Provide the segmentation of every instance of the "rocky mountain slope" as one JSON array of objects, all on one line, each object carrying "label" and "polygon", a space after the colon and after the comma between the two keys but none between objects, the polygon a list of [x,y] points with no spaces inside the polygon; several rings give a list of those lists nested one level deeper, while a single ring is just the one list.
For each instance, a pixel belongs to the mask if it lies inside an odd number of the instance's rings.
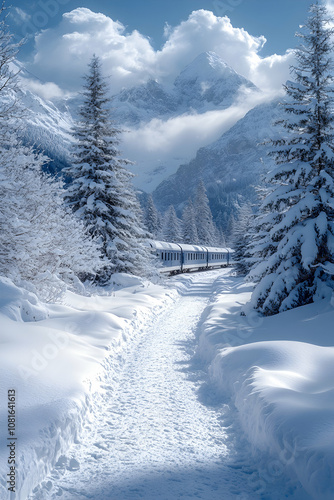
[{"label": "rocky mountain slope", "polygon": [[213,52],[205,52],[200,55],[180,73],[171,86],[151,80],[147,83],[136,87],[124,90],[113,98],[112,106],[115,119],[121,123],[132,125],[148,121],[154,118],[169,118],[191,112],[201,113],[219,109],[225,109],[232,105],[236,100],[240,91],[247,89],[256,91],[255,85],[237,73]]},{"label": "rocky mountain slope", "polygon": [[[277,103],[257,106],[212,144],[202,147],[198,136],[186,135],[186,140],[192,142],[195,158],[187,157],[185,162],[171,147],[165,156],[163,164],[159,163],[160,151],[151,153],[151,157],[140,157],[142,151],[138,150],[138,165],[134,169],[138,177],[136,182],[145,192],[146,180],[150,180],[156,187],[154,197],[160,210],[164,211],[172,203],[180,212],[186,200],[192,196],[200,179],[205,182],[215,219],[222,228],[226,229],[231,213],[235,212],[235,201],[246,199],[255,200],[254,185],[258,183],[260,174],[270,166],[264,149],[257,145],[274,134],[272,123],[278,115]],[[215,54],[211,52],[200,55],[179,74],[172,86],[151,80],[144,85],[124,90],[112,99],[112,113],[116,123],[125,128],[123,154],[133,160],[137,160],[134,149],[129,156],[127,147],[132,147],[131,140],[126,143],[127,135],[139,133],[157,119],[163,124],[189,116],[196,121],[202,119],[206,113],[230,112],[244,91],[259,93],[253,84],[238,74]],[[45,101],[28,90],[23,90],[22,97],[23,104],[29,110],[23,140],[40,146],[52,160],[50,170],[54,172],[61,170],[67,164],[72,141],[71,130],[80,105],[80,96],[69,99],[58,99],[53,102]],[[180,145],[186,150],[189,144],[185,142]]]},{"label": "rocky mountain slope", "polygon": [[[136,186],[145,191],[151,191],[163,180],[175,172],[181,163],[190,160],[196,153],[198,147],[209,144],[213,139],[207,137],[205,127],[207,114],[223,112],[235,104],[244,92],[259,92],[252,83],[238,74],[213,52],[202,53],[178,75],[173,84],[151,80],[145,84],[122,91],[113,97],[110,105],[114,121],[124,132],[121,139],[123,155],[136,163],[134,169]],[[24,90],[22,100],[29,113],[25,135],[25,139],[39,145],[54,161],[55,169],[59,169],[66,160],[72,139],[71,134],[73,119],[77,117],[81,99],[80,95],[65,99],[56,98],[53,102],[45,101],[28,90]],[[226,125],[223,118],[215,116],[214,135],[216,139],[230,125]],[[158,137],[152,146],[150,135],[158,129]],[[163,152],[159,146],[166,136],[168,140]],[[22,80],[31,76],[21,68]],[[192,131],[194,127],[199,129],[195,137]],[[203,122],[203,127],[195,124]],[[179,134],[173,131],[180,130]]]},{"label": "rocky mountain slope", "polygon": [[235,202],[247,201],[256,202],[256,195],[254,187],[259,184],[261,175],[270,169],[273,160],[267,157],[267,148],[261,144],[267,139],[277,136],[278,131],[273,123],[279,116],[278,102],[260,105],[251,110],[218,140],[208,147],[200,148],[195,158],[188,163],[181,166],[176,173],[165,180],[154,191],[153,196],[158,207],[161,211],[165,211],[170,204],[174,205],[180,213],[186,200],[194,195],[198,182],[202,179],[206,187],[211,207],[216,220],[221,227],[226,230],[230,215],[235,212]]},{"label": "rocky mountain slope", "polygon": [[25,119],[25,126],[21,128],[21,137],[25,143],[31,144],[45,153],[51,160],[49,164],[46,168],[48,172],[54,174],[60,172],[64,166],[68,165],[73,138],[71,132],[74,123],[71,112],[66,103],[60,103],[57,106],[50,101],[46,101],[28,90],[22,89],[20,95],[20,100],[25,110],[24,121]]}]

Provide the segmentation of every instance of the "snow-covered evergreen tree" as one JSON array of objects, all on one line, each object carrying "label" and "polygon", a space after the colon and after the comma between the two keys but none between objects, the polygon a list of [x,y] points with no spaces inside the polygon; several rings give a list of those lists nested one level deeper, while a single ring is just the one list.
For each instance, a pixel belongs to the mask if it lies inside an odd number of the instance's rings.
[{"label": "snow-covered evergreen tree", "polygon": [[215,244],[219,247],[226,247],[227,245],[227,241],[225,235],[225,234],[222,229],[218,228],[216,224],[215,225]]},{"label": "snow-covered evergreen tree", "polygon": [[249,269],[249,250],[248,246],[250,242],[251,232],[250,232],[254,218],[252,209],[250,203],[243,203],[238,208],[238,219],[234,221],[234,226],[232,232],[231,244],[235,252],[234,254],[234,258],[237,262],[236,266],[236,270],[239,275],[244,275],[248,273]]},{"label": "snow-covered evergreen tree", "polygon": [[[12,44],[5,21],[3,19],[0,23],[0,238],[0,273],[12,279],[16,284],[30,287],[45,299],[52,300],[66,287],[66,283],[79,285],[78,277],[89,274],[94,275],[101,263],[97,247],[85,231],[84,227],[64,208],[61,183],[52,180],[41,173],[42,167],[48,159],[31,148],[25,146],[18,140],[17,135],[24,112],[19,104],[17,75],[10,70],[10,65],[14,60],[19,45]],[[0,14],[5,13],[2,7]]]},{"label": "snow-covered evergreen tree", "polygon": [[[265,213],[260,210],[266,197],[272,190],[264,183],[256,187],[257,197],[258,198],[252,220],[249,226],[247,238],[248,238],[248,248],[246,254],[248,268],[248,272],[257,266],[257,264],[262,263],[265,257],[263,253],[261,256],[261,247],[262,241],[268,237],[268,232],[270,231],[271,227],[268,221],[266,223],[264,220]],[[249,280],[252,278],[248,274],[247,279]],[[270,216],[268,220],[271,220]]]},{"label": "snow-covered evergreen tree", "polygon": [[152,195],[148,195],[147,203],[145,213],[145,223],[146,227],[149,232],[153,237],[153,238],[157,238],[161,230],[161,226],[160,217],[155,205],[154,202]]},{"label": "snow-covered evergreen tree", "polygon": [[287,82],[285,87],[287,96],[283,106],[284,116],[281,124],[286,136],[272,143],[276,167],[268,174],[266,181],[273,186],[262,205],[262,214],[257,225],[261,236],[255,247],[254,255],[258,262],[250,273],[250,278],[258,283],[253,293],[251,304],[265,315],[270,315],[306,304],[329,294],[334,287],[334,277],[329,274],[334,262],[334,186],[333,80],[332,73],[333,30],[328,18],[326,8],[316,3],[311,6],[308,20],[301,33],[302,44],[295,51],[297,63],[292,69],[296,80]]},{"label": "snow-covered evergreen tree", "polygon": [[199,186],[198,184],[194,205],[196,220],[197,231],[199,244],[206,245],[211,245],[211,246],[216,244],[215,237],[215,229],[212,215],[205,187],[203,181],[200,181]]},{"label": "snow-covered evergreen tree", "polygon": [[63,202],[61,181],[55,181],[40,172],[46,158],[12,138],[11,144],[0,146],[0,274],[10,278],[17,284],[29,287],[31,283],[36,291],[44,300],[54,300],[67,284],[78,285],[78,279],[90,275],[94,276],[101,265],[98,248],[86,232],[83,226],[72,213],[66,210]]},{"label": "snow-covered evergreen tree", "polygon": [[120,130],[116,128],[112,122],[108,105],[108,88],[102,75],[100,61],[95,55],[89,65],[89,73],[85,77],[84,94],[84,101],[79,113],[81,118],[76,125],[74,133],[77,142],[72,164],[66,172],[72,180],[66,195],[66,201],[72,208],[76,215],[84,221],[93,236],[99,239],[102,253],[109,261],[100,277],[100,282],[107,282],[113,272],[145,273],[148,265],[149,252],[144,244],[147,234],[144,228],[139,204],[132,186],[132,174],[125,168],[130,162],[122,158],[118,149]]},{"label": "snow-covered evergreen tree", "polygon": [[182,235],[181,224],[176,214],[174,207],[171,204],[164,216],[162,230],[162,239],[167,242],[178,243],[182,242]]},{"label": "snow-covered evergreen tree", "polygon": [[182,218],[183,233],[183,237],[182,242],[190,244],[198,244],[198,237],[196,219],[194,208],[192,201],[189,199],[183,211]]},{"label": "snow-covered evergreen tree", "polygon": [[19,125],[19,119],[23,114],[23,110],[19,103],[19,99],[18,95],[19,91],[17,75],[19,74],[12,70],[11,66],[14,61],[18,51],[22,43],[13,43],[12,36],[6,23],[6,9],[4,3],[0,7],[0,126],[0,141],[3,142],[9,139],[11,135],[15,132]]},{"label": "snow-covered evergreen tree", "polygon": [[233,233],[236,223],[236,215],[238,214],[231,213],[230,214],[227,221],[226,228],[226,234],[229,241],[232,239]]}]

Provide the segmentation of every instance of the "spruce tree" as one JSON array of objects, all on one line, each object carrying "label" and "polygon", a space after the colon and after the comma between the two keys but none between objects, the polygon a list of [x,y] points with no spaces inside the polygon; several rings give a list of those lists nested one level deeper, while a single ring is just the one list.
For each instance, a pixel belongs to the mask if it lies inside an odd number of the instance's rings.
[{"label": "spruce tree", "polygon": [[325,8],[317,3],[311,6],[308,20],[299,36],[303,43],[295,50],[296,64],[292,69],[295,79],[286,83],[286,99],[282,106],[284,114],[280,124],[285,135],[272,142],[271,155],[276,159],[276,166],[265,178],[271,187],[262,205],[262,214],[257,221],[257,228],[260,235],[254,249],[254,257],[258,262],[248,276],[257,283],[250,303],[266,316],[307,304],[331,294],[334,284],[333,276],[329,274],[334,262],[334,183],[333,82],[332,71],[333,31]]},{"label": "spruce tree", "polygon": [[199,244],[206,245],[211,245],[211,246],[216,244],[215,237],[215,228],[211,211],[208,198],[206,194],[206,190],[203,181],[200,181],[197,188],[197,191],[194,203],[197,231]]},{"label": "spruce tree", "polygon": [[238,219],[234,221],[232,231],[231,244],[234,251],[235,251],[233,256],[237,263],[235,268],[238,275],[246,275],[249,271],[249,247],[251,233],[250,232],[254,218],[252,209],[249,203],[243,203],[238,208]]},{"label": "spruce tree", "polygon": [[145,213],[145,224],[147,229],[152,236],[153,238],[157,238],[161,230],[160,216],[155,206],[152,195],[149,195],[148,198]]},{"label": "spruce tree", "polygon": [[196,218],[193,204],[190,198],[185,208],[182,215],[183,237],[183,242],[189,244],[194,244],[192,245],[198,244],[198,235],[197,231]]},{"label": "spruce tree", "polygon": [[82,219],[88,228],[92,236],[99,240],[102,253],[108,262],[100,276],[100,283],[107,283],[113,272],[126,272],[141,274],[146,273],[149,256],[148,250],[144,244],[147,234],[143,225],[139,204],[131,183],[132,175],[125,167],[131,162],[122,158],[118,149],[120,131],[113,123],[111,119],[107,85],[101,73],[101,65],[99,59],[94,55],[89,65],[89,73],[85,77],[85,82],[83,94],[84,100],[79,112],[80,118],[75,127],[74,134],[77,141],[72,164],[67,170],[71,182],[66,195],[66,200],[78,217]]},{"label": "spruce tree", "polygon": [[174,208],[171,204],[164,216],[162,231],[162,240],[173,243],[178,243],[182,242],[182,234],[180,221],[177,216]]},{"label": "spruce tree", "polygon": [[[62,195],[62,186],[60,181],[54,181],[42,174],[42,167],[49,160],[31,147],[24,146],[17,137],[24,114],[19,98],[20,90],[16,73],[10,69],[21,44],[13,44],[5,19],[1,18],[0,25],[0,274],[11,279],[17,284],[33,290],[46,300],[55,300],[69,284],[75,285],[77,291],[80,279],[84,273],[94,275],[101,263],[97,247],[74,216],[65,210]],[[2,5],[0,16],[4,16],[5,10]]]},{"label": "spruce tree", "polygon": [[226,247],[227,245],[225,234],[222,229],[218,228],[218,227],[215,223],[214,229],[215,227],[215,236],[214,243],[219,247]]}]

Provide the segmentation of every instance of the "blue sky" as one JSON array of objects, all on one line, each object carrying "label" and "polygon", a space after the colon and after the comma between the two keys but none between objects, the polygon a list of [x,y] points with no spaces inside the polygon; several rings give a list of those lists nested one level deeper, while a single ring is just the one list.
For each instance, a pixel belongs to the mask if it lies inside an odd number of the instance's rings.
[{"label": "blue sky", "polygon": [[[114,20],[119,20],[131,31],[135,29],[139,30],[142,34],[150,37],[155,48],[159,48],[164,41],[163,32],[165,23],[175,26],[187,18],[193,10],[204,9],[213,11],[218,16],[227,15],[231,20],[234,27],[243,27],[252,35],[263,35],[267,38],[267,42],[261,54],[284,53],[286,49],[295,45],[294,34],[300,25],[306,18],[309,1],[293,0],[170,0],[114,0],[110,1],[100,0],[40,0],[28,3],[24,0],[12,0],[10,5],[21,9],[31,17],[28,27],[28,33],[55,26],[59,21],[63,12],[69,11],[79,7],[86,7],[96,12],[101,12],[109,16]],[[20,20],[20,25],[12,24],[12,28],[19,36],[26,31],[24,24]],[[30,43],[24,51],[26,57],[33,50]]]},{"label": "blue sky", "polygon": [[38,0],[28,4],[22,0],[12,0],[10,20],[12,30],[18,39],[29,34],[28,40],[18,56],[35,79],[33,90],[38,91],[36,82],[44,83],[44,97],[51,98],[64,92],[76,92],[82,84],[81,78],[93,53],[97,54],[103,61],[106,74],[111,76],[111,84],[116,94],[121,88],[141,84],[151,77],[159,81],[173,79],[203,51],[214,51],[238,72],[264,90],[279,90],[289,74],[289,67],[292,62],[292,57],[288,50],[296,45],[294,34],[307,17],[307,12],[312,0],[186,0],[111,0]]},{"label": "blue sky", "polygon": [[[169,119],[153,119],[139,127],[133,127],[122,135],[122,147],[126,156],[135,161],[138,169],[152,169],[159,165],[177,165],[189,161],[200,147],[212,143],[257,104],[270,100],[282,94],[282,85],[290,76],[290,67],[294,62],[293,48],[296,44],[294,34],[307,17],[310,0],[53,0],[37,0],[33,3],[12,0],[11,28],[19,38],[27,33],[33,36],[18,56],[29,73],[23,72],[22,86],[46,99],[56,99],[74,95],[82,89],[82,76],[87,73],[87,66],[93,54],[99,56],[112,95],[124,89],[143,84],[152,78],[164,85],[171,85],[181,72],[203,52],[214,52],[237,72],[254,83],[263,92],[241,90],[234,105],[226,110],[205,112],[198,114],[191,112]],[[205,67],[195,67],[205,84]]]}]

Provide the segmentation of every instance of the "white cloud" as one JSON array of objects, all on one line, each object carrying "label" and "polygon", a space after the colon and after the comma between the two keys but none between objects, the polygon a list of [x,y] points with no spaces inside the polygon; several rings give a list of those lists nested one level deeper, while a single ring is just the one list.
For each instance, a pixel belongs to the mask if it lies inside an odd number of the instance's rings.
[{"label": "white cloud", "polygon": [[31,16],[22,9],[18,7],[15,7],[11,9],[9,15],[14,22],[18,25],[20,25],[27,22],[31,19]]},{"label": "white cloud", "polygon": [[[169,152],[171,141],[173,145],[176,154],[181,154],[181,150],[190,155],[197,152],[199,140],[201,144],[209,144],[218,138],[251,109],[256,105],[267,101],[268,97],[263,94],[247,91],[247,95],[240,96],[238,102],[234,105],[224,110],[210,111],[199,114],[198,113],[186,114],[165,120],[155,118],[145,125],[138,129],[131,130],[125,137],[127,143],[136,142],[147,150],[152,152],[159,151],[160,153]],[[186,147],[190,148],[189,152]]]},{"label": "white cloud", "polygon": [[279,55],[275,54],[264,58],[259,57],[256,53],[254,56],[249,68],[248,78],[260,88],[267,92],[274,91],[280,91],[283,83],[284,83],[290,78],[290,67],[294,62],[294,52],[292,49],[287,51],[284,55]]},{"label": "white cloud", "polygon": [[331,17],[332,22],[331,23],[331,27],[333,27],[334,25],[334,0],[322,0],[322,2],[327,9],[328,12],[330,17]]},{"label": "white cloud", "polygon": [[177,74],[186,64],[191,62],[199,53],[206,51],[214,51],[224,60],[238,72],[247,78],[251,79],[258,86],[266,90],[279,89],[289,75],[289,66],[292,60],[292,55],[290,51],[281,56],[275,55],[263,58],[258,54],[267,40],[263,37],[254,37],[243,29],[233,27],[228,17],[217,17],[212,12],[204,10],[193,11],[188,20],[183,22],[173,30],[161,51],[157,53],[157,59],[160,72],[166,75],[170,73]]},{"label": "white cloud", "polygon": [[[270,100],[272,96],[246,89],[245,93],[240,94],[236,104],[225,110],[211,111],[200,114],[185,114],[168,120],[154,119],[138,128],[130,129],[122,135],[122,148],[127,156],[136,163],[132,170],[138,175],[133,181],[137,187],[146,191],[152,191],[166,176],[175,173],[180,164],[190,161],[195,155],[199,148],[210,144],[218,139],[222,134],[228,130],[251,109],[256,105]],[[158,173],[154,175],[151,174],[158,168]]]},{"label": "white cloud", "polygon": [[46,100],[51,100],[55,98],[61,98],[66,97],[66,93],[56,84],[52,82],[47,82],[43,83],[36,80],[25,78],[20,78],[21,87],[30,91],[40,96]]},{"label": "white cloud", "polygon": [[279,90],[282,84],[289,77],[289,65],[292,60],[292,53],[261,58],[260,51],[266,40],[262,37],[254,37],[243,29],[234,28],[227,17],[217,17],[212,12],[204,10],[194,11],[187,20],[174,28],[165,28],[166,41],[161,50],[155,51],[147,38],[137,31],[127,33],[124,26],[101,13],[95,13],[86,8],[78,8],[63,15],[63,19],[55,29],[44,30],[36,38],[36,54],[30,69],[42,79],[53,81],[57,84],[71,90],[79,89],[82,84],[82,75],[86,73],[89,60],[94,53],[101,58],[105,72],[110,78],[112,92],[116,93],[122,88],[145,82],[149,77],[158,79],[167,78],[173,80],[183,68],[203,51],[215,51],[238,72],[250,79],[257,85],[266,90]]},{"label": "white cloud", "polygon": [[125,29],[123,25],[100,13],[94,13],[86,8],[78,8],[68,13],[64,14],[61,22],[56,29],[49,29],[42,32],[36,37],[36,53],[30,69],[42,79],[51,79],[60,85],[66,86],[70,90],[78,89],[82,84],[81,76],[87,72],[87,65],[94,53],[101,58],[106,74],[110,75],[112,91],[116,93],[124,86],[134,85],[147,80],[148,74],[148,69],[154,61],[154,51],[150,44],[149,40],[136,31],[125,35]]},{"label": "white cloud", "polygon": [[324,4],[331,13],[332,15],[334,12],[334,0],[323,0],[323,2]]}]

